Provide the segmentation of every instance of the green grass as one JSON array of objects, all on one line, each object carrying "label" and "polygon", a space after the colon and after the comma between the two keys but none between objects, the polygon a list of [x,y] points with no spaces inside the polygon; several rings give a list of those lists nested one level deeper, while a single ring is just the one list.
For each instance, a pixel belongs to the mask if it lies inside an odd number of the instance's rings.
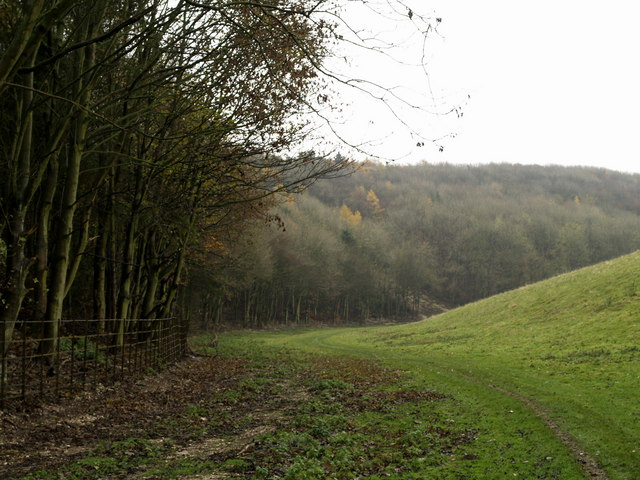
[{"label": "green grass", "polygon": [[[149,431],[149,439],[130,438],[119,442],[104,443],[91,451],[52,470],[35,472],[15,480],[92,479],[144,478],[149,479],[188,479],[214,474],[214,478],[235,478],[285,480],[352,480],[358,478],[416,480],[426,478],[448,480],[519,478],[582,479],[579,468],[557,439],[542,436],[512,401],[505,403],[505,417],[500,420],[502,428],[495,430],[490,417],[476,418],[476,409],[455,396],[438,393],[415,374],[381,367],[374,362],[335,355],[323,356],[271,348],[245,339],[225,342],[225,354],[243,357],[246,368],[229,373],[233,380],[225,379],[219,386],[240,392],[241,402],[228,402],[218,395],[199,399],[199,403],[186,404],[178,415],[165,419],[157,428]],[[216,416],[218,410],[227,411],[233,418],[225,428],[203,433],[185,443],[185,428]],[[221,450],[212,449],[211,438],[228,446]],[[246,436],[258,427],[258,433]]]},{"label": "green grass", "polygon": [[[570,467],[569,452],[522,399],[527,399],[544,411],[588,454],[597,460],[612,480],[640,480],[640,252],[627,256],[486,299],[417,323],[399,326],[228,335],[221,339],[222,347],[275,349],[294,348],[310,352],[355,355],[383,362],[411,372],[417,381],[457,399],[457,408],[448,413],[453,421],[467,424],[479,432],[477,443],[488,447],[479,451],[480,462],[454,462],[471,478],[584,478]],[[557,477],[548,470],[515,470],[507,475],[506,465],[542,465],[553,461]],[[492,464],[484,459],[492,452],[509,460]],[[485,471],[475,471],[478,463],[484,464]],[[435,472],[431,478],[450,478]]]},{"label": "green grass", "polygon": [[[30,472],[15,480],[146,478],[150,480],[195,478],[212,474],[221,477],[260,480],[352,480],[358,478],[408,480],[503,480],[507,478],[573,480],[589,479],[579,461],[581,451],[598,460],[611,480],[640,480],[640,299],[636,272],[640,272],[640,254],[636,254],[475,303],[419,323],[388,327],[233,333],[221,336],[215,353],[221,357],[203,357],[189,370],[194,382],[210,377],[213,387],[161,419],[139,436],[101,444],[50,469]],[[205,335],[191,339],[193,349],[211,353],[211,339]],[[574,440],[569,447],[548,424],[549,418]],[[209,369],[225,371],[220,376],[209,375]]]},{"label": "green grass", "polygon": [[478,416],[478,404],[487,401],[496,407],[496,399],[476,396],[471,404],[459,395],[443,394],[432,389],[433,384],[411,369],[403,371],[391,370],[378,371],[377,362],[354,363],[341,355],[330,357],[308,357],[282,348],[272,349],[267,343],[242,337],[228,338],[224,344],[233,351],[251,351],[255,355],[285,355],[290,359],[305,359],[323,374],[320,378],[310,377],[305,383],[312,397],[297,411],[293,427],[266,437],[263,441],[266,450],[260,458],[273,458],[263,466],[276,465],[265,478],[304,479],[322,480],[331,478],[348,480],[356,478],[379,479],[389,478],[402,480],[435,479],[450,480],[524,478],[565,479],[570,480],[583,478],[580,468],[558,439],[538,427],[538,420],[533,418],[510,397],[500,401],[501,416]]}]

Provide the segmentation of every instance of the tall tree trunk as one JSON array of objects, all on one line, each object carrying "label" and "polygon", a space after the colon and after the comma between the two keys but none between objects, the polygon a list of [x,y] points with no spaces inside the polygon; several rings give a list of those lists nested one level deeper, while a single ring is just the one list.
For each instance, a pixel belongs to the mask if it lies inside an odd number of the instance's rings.
[{"label": "tall tree trunk", "polygon": [[106,268],[107,244],[109,236],[106,230],[106,226],[102,223],[100,230],[102,232],[95,248],[94,263],[93,312],[94,319],[99,320],[98,327],[98,332],[103,333],[105,329],[105,321],[107,314],[107,283]]},{"label": "tall tree trunk", "polygon": [[65,283],[64,297],[67,296],[79,270],[80,264],[86,252],[86,250],[89,240],[90,219],[91,217],[92,205],[89,205],[83,214],[82,223],[81,235],[78,243],[78,247],[68,268]]},{"label": "tall tree trunk", "polygon": [[[66,175],[60,216],[57,223],[56,238],[56,245],[53,253],[46,323],[45,335],[40,345],[41,353],[50,353],[54,350],[59,333],[59,327],[62,314],[64,298],[68,290],[67,282],[70,263],[70,256],[74,217],[77,206],[77,196],[79,184],[81,162],[84,155],[89,119],[86,109],[80,109],[74,122],[73,143],[65,171]],[[85,48],[78,70],[78,77],[90,70],[95,62],[95,45],[91,45]],[[80,81],[78,87],[79,105],[88,105],[91,94],[90,79],[84,84]]]},{"label": "tall tree trunk", "polygon": [[0,311],[0,354],[4,360],[9,348],[17,318],[27,291],[25,284],[30,262],[25,255],[25,237],[24,239],[25,207],[15,210],[13,217],[10,221],[8,230],[10,234],[9,241],[6,242],[7,246],[6,273],[3,287],[2,304]]},{"label": "tall tree trunk", "polygon": [[98,333],[103,334],[105,330],[108,313],[108,296],[109,288],[107,270],[108,260],[109,254],[108,245],[115,242],[111,228],[111,218],[113,215],[113,189],[115,174],[115,166],[112,165],[109,169],[105,179],[105,184],[104,189],[107,199],[98,210],[98,225],[99,237],[94,250],[95,252],[94,256],[93,313],[94,319],[98,319]]},{"label": "tall tree trunk", "polygon": [[44,320],[46,315],[48,294],[49,240],[50,220],[54,197],[57,186],[59,165],[57,155],[50,161],[43,192],[40,206],[38,210],[38,224],[36,242],[36,277],[37,281],[34,286],[35,306],[33,319],[37,324],[41,324],[41,332],[45,331]]},{"label": "tall tree trunk", "polygon": [[[133,273],[137,247],[137,238],[139,219],[139,208],[143,198],[142,189],[142,171],[140,166],[136,170],[136,176],[135,197],[127,228],[124,247],[124,253],[118,300],[117,317],[121,319],[129,318],[131,302]],[[118,339],[118,346],[120,344]]]},{"label": "tall tree trunk", "polygon": [[184,267],[185,257],[184,248],[181,248],[178,255],[178,260],[176,264],[172,278],[168,287],[167,297],[161,310],[161,316],[164,318],[168,318],[172,316],[174,303],[177,297],[178,290],[179,288],[181,275]]},{"label": "tall tree trunk", "polygon": [[8,198],[4,199],[8,204],[5,208],[5,213],[8,217],[5,240],[7,251],[5,279],[1,287],[2,301],[0,308],[0,355],[4,362],[13,335],[13,331],[27,291],[25,284],[31,260],[26,257],[26,218],[29,201],[29,185],[31,173],[33,129],[33,113],[32,109],[34,78],[33,72],[25,76],[25,87],[20,93],[21,98],[17,106],[16,113],[19,120],[13,148],[15,162],[11,170],[11,187]]},{"label": "tall tree trunk", "polygon": [[110,242],[107,250],[109,259],[106,266],[107,292],[107,317],[114,320],[117,316],[118,281],[117,280],[119,263],[118,262],[117,246],[118,244],[118,233],[116,227],[115,204],[115,186],[118,182],[118,169],[114,169],[114,173],[110,185],[109,199],[108,206],[109,211],[106,222],[109,234]]},{"label": "tall tree trunk", "polygon": [[132,292],[133,301],[132,302],[131,317],[136,320],[141,318],[141,314],[143,307],[143,299],[146,298],[146,291],[148,287],[148,278],[149,270],[147,266],[147,254],[148,244],[144,239],[140,243],[139,251],[137,257],[137,262],[135,266],[135,271]]},{"label": "tall tree trunk", "polygon": [[158,288],[160,284],[160,267],[151,265],[149,269],[147,281],[147,286],[142,306],[142,311],[141,318],[152,318],[154,314],[157,297]]}]

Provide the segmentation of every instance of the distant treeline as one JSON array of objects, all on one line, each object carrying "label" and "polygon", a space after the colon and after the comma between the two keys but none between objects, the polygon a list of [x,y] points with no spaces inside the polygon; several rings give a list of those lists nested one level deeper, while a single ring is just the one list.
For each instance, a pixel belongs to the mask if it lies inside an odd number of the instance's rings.
[{"label": "distant treeline", "polygon": [[223,319],[250,326],[282,322],[288,323],[315,320],[335,322],[360,321],[374,317],[407,317],[444,305],[462,304],[636,250],[640,244],[640,175],[629,175],[596,168],[496,164],[484,166],[457,166],[449,165],[387,166],[368,162],[354,175],[315,184],[305,195],[292,197],[276,211],[272,228],[256,227],[250,236],[228,248],[215,275],[192,272],[190,295],[185,295],[185,307],[205,322]]}]

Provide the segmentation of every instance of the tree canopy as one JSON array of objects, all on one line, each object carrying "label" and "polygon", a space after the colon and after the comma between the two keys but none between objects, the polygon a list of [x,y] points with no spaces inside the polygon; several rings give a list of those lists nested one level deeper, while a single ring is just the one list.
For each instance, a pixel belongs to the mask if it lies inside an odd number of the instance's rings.
[{"label": "tree canopy", "polygon": [[63,316],[89,316],[106,321],[99,328],[117,330],[121,342],[126,319],[170,316],[187,265],[219,253],[222,238],[240,230],[250,219],[269,217],[274,197],[303,189],[317,179],[339,175],[352,164],[347,158],[329,160],[305,147],[318,122],[328,120],[322,112],[337,106],[331,90],[331,82],[350,83],[325,66],[345,37],[340,33],[340,5],[332,0],[263,0],[248,2],[200,0],[32,0],[0,4],[0,266],[0,348],[6,353],[17,320],[43,321],[42,351],[53,350],[59,322]]},{"label": "tree canopy", "polygon": [[[229,322],[245,325],[313,320],[329,322],[357,322],[378,318],[413,318],[445,307],[462,304],[634,251],[640,244],[640,177],[600,169],[527,166],[502,164],[479,166],[428,165],[398,166],[371,162],[363,164],[355,174],[328,182],[318,182],[303,195],[276,209],[285,228],[256,228],[251,244],[238,244],[228,252],[230,258],[250,258],[260,269],[238,262],[235,269],[208,278],[209,285],[217,285],[216,308],[222,308],[220,315]],[[191,309],[205,318],[208,313],[194,302]]]}]

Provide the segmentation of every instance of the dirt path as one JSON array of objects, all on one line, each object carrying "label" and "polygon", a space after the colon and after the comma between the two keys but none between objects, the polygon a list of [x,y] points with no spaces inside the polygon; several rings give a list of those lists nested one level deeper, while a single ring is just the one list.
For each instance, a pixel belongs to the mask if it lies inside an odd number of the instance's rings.
[{"label": "dirt path", "polygon": [[603,469],[595,459],[582,449],[569,433],[562,429],[560,427],[541,406],[537,404],[530,399],[521,395],[495,385],[485,383],[467,374],[459,374],[469,381],[474,383],[499,392],[515,399],[524,404],[533,411],[536,416],[541,419],[550,431],[561,440],[564,445],[570,450],[582,468],[588,479],[593,480],[610,480]]},{"label": "dirt path", "polygon": [[549,414],[533,401],[516,393],[510,392],[498,387],[491,387],[497,390],[519,400],[530,408],[545,424],[563,443],[573,454],[578,461],[589,478],[595,480],[608,480],[608,476],[596,460],[581,448],[568,432],[562,430],[554,420],[549,415]]}]

